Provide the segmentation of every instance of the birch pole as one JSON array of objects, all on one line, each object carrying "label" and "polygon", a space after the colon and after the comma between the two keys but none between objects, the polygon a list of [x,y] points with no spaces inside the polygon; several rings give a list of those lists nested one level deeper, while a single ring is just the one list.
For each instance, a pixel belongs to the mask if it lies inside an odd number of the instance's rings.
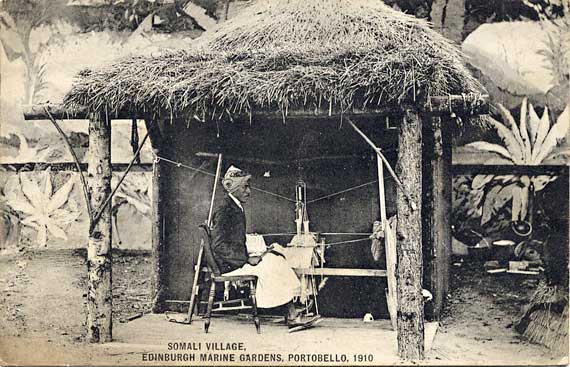
[{"label": "birch pole", "polygon": [[[111,248],[112,240],[111,217],[111,205],[107,205],[102,212],[99,220],[93,227],[89,235],[87,258],[88,276],[87,311],[87,335],[89,342],[95,343],[112,341],[112,259]],[[103,203],[111,192],[111,130],[110,121],[106,121],[100,114],[91,114],[89,124],[89,141],[87,177],[88,185],[88,191],[92,208],[100,208]]]},{"label": "birch pole", "polygon": [[419,115],[413,111],[406,111],[402,123],[399,128],[399,141],[398,160],[396,168],[397,175],[401,180],[402,185],[398,188],[397,195],[397,267],[397,329],[398,355],[405,360],[418,360],[424,358],[424,319],[422,289],[422,275],[423,271],[422,252],[422,220],[421,216],[422,184],[422,125]]}]

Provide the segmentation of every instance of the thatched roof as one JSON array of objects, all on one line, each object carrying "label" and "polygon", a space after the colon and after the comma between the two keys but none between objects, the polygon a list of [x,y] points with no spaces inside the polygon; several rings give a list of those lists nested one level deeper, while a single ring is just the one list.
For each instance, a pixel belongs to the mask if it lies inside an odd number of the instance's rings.
[{"label": "thatched roof", "polygon": [[204,34],[192,49],[155,56],[131,56],[95,70],[83,70],[64,100],[69,107],[81,106],[93,110],[128,110],[147,111],[163,117],[174,117],[188,114],[207,115],[226,113],[245,113],[262,110],[281,111],[319,108],[339,110],[375,108],[415,101],[422,97],[482,91],[481,87],[463,65],[459,51],[425,22],[392,9],[380,1],[360,0],[260,0],[215,30]]}]

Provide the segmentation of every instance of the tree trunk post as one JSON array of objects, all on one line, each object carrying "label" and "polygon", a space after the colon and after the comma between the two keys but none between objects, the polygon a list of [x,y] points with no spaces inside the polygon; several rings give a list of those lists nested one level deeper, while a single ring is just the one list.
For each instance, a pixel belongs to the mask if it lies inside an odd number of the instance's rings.
[{"label": "tree trunk post", "polygon": [[449,281],[449,267],[451,251],[451,225],[450,221],[452,188],[450,172],[451,158],[451,137],[448,129],[442,128],[442,118],[425,116],[425,121],[430,121],[429,126],[423,126],[424,156],[424,167],[422,184],[424,193],[423,237],[424,285],[433,295],[433,300],[427,304],[425,310],[427,319],[439,319],[445,295],[447,294]]},{"label": "tree trunk post", "polygon": [[163,162],[157,158],[161,153],[162,140],[160,131],[155,121],[145,120],[146,127],[149,134],[153,152],[155,157],[153,162],[152,189],[152,201],[151,205],[152,215],[152,229],[151,240],[152,244],[151,259],[152,264],[151,271],[151,285],[152,313],[160,313],[164,311],[165,291],[165,269],[166,263],[165,259],[164,236],[164,210],[162,200],[164,195],[163,190],[163,183],[165,172]]},{"label": "tree trunk post", "polygon": [[442,126],[446,120],[442,118],[436,117],[433,120],[435,144],[435,155],[433,169],[433,179],[435,183],[433,186],[433,197],[434,209],[432,221],[432,229],[431,234],[434,247],[434,254],[433,252],[435,270],[432,276],[432,284],[435,284],[433,298],[434,319],[440,319],[444,300],[449,288],[449,272],[451,257],[451,225],[452,203],[452,184],[451,169],[452,141],[451,130]]},{"label": "tree trunk post", "polygon": [[[87,318],[87,332],[88,340],[93,343],[108,342],[112,341],[112,260],[111,247],[112,239],[111,216],[111,205],[107,205],[101,214],[100,219],[93,227],[89,236],[87,259],[88,273]],[[89,140],[87,180],[91,206],[97,211],[111,192],[111,129],[110,122],[98,114],[92,114],[89,120]]]},{"label": "tree trunk post", "polygon": [[399,142],[398,159],[396,171],[402,183],[402,187],[398,189],[397,196],[397,272],[397,296],[398,300],[397,311],[397,327],[398,355],[405,360],[418,360],[424,358],[424,318],[422,288],[423,263],[422,258],[422,220],[421,216],[422,186],[422,125],[418,112],[409,110],[405,112],[403,121],[399,128]]}]

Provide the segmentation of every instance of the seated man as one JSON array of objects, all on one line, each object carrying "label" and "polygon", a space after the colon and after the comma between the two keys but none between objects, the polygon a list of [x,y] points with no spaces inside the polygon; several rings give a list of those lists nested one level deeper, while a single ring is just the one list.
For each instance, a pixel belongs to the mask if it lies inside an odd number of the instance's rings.
[{"label": "seated man", "polygon": [[284,305],[286,312],[285,317],[290,328],[301,328],[317,320],[316,319],[302,320],[300,316],[301,312],[294,307],[293,298],[298,292],[300,283],[295,273],[287,264],[285,258],[281,255],[272,251],[265,252],[262,256],[248,256],[246,245],[246,218],[242,204],[248,200],[251,191],[249,182],[252,176],[231,165],[221,182],[227,194],[222,204],[215,210],[212,220],[212,249],[217,262],[223,275],[254,275],[258,277],[256,297],[258,308],[271,308]]}]

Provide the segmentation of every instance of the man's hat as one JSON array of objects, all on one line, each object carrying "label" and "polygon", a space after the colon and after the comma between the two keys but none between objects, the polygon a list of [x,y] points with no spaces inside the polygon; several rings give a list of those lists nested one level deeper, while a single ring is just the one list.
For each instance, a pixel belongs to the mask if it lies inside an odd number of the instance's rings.
[{"label": "man's hat", "polygon": [[222,185],[227,192],[232,193],[236,191],[240,187],[244,185],[251,179],[251,175],[232,165],[227,170],[222,181]]}]

